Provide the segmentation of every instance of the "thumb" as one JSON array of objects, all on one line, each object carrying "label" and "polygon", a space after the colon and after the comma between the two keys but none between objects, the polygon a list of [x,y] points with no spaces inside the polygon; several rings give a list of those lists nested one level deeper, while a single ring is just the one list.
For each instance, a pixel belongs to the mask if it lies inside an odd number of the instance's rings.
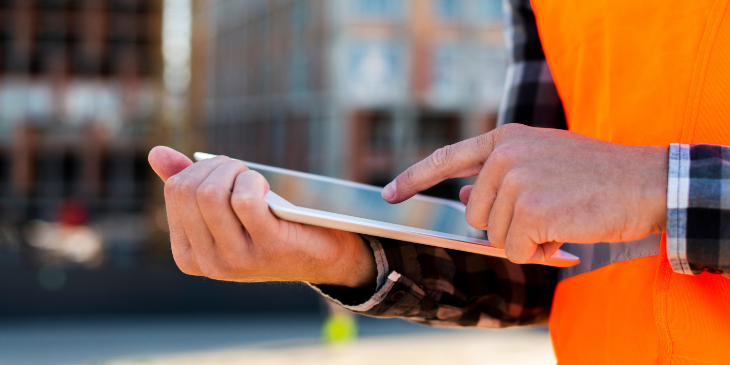
[{"label": "thumb", "polygon": [[253,238],[266,236],[278,230],[279,225],[279,221],[270,210],[264,197],[269,190],[269,185],[265,178],[259,173],[254,171],[249,170],[240,173],[235,180],[231,198],[231,205],[235,213],[245,228]]},{"label": "thumb", "polygon": [[148,160],[152,168],[164,183],[171,177],[172,177],[194,163],[191,160],[183,154],[168,147],[162,146],[157,146],[151,150],[148,156]]}]

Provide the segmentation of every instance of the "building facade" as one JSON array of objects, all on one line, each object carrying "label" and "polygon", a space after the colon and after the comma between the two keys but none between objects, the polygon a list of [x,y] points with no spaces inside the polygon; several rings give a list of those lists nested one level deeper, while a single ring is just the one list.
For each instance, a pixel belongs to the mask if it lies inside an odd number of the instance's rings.
[{"label": "building facade", "polygon": [[[159,131],[162,68],[161,59],[162,2],[156,0],[1,0],[0,5],[0,244],[19,248],[29,265],[66,264],[68,260],[50,253],[54,247],[41,248],[34,238],[36,231],[27,224],[34,221],[61,222],[92,227],[104,238],[96,240],[97,250],[108,251],[107,261],[144,250],[148,239],[147,211],[156,194],[146,156]],[[71,259],[70,264],[86,264],[85,259]],[[72,251],[81,246],[67,248]]]},{"label": "building facade", "polygon": [[198,146],[202,135],[195,127],[203,112],[195,103],[208,80],[205,74],[190,73],[189,66],[204,63],[208,54],[190,53],[190,42],[206,41],[207,18],[190,18],[191,6],[197,8],[208,4],[203,0],[0,0],[0,299],[0,317],[142,313],[244,312],[319,311],[319,297],[315,292],[297,285],[277,286],[222,282],[186,275],[178,270],[171,255],[163,195],[163,184],[146,163],[150,147],[163,143],[191,153]]},{"label": "building facade", "polygon": [[504,80],[505,63],[500,0],[295,0],[251,1],[219,0],[207,2],[196,11],[193,18],[206,18],[205,41],[194,45],[194,53],[207,53],[206,63],[193,71],[206,74],[204,99],[198,101],[206,112],[200,128],[207,131],[207,151],[257,162],[382,185],[408,166],[440,147],[493,129]]}]

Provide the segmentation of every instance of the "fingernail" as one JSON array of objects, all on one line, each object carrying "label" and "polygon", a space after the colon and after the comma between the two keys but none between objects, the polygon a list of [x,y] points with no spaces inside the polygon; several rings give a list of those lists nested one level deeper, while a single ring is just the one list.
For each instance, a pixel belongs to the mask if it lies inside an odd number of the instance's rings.
[{"label": "fingernail", "polygon": [[392,182],[385,186],[381,193],[382,197],[387,201],[390,201],[394,199],[396,194],[396,183],[397,182],[393,181]]}]

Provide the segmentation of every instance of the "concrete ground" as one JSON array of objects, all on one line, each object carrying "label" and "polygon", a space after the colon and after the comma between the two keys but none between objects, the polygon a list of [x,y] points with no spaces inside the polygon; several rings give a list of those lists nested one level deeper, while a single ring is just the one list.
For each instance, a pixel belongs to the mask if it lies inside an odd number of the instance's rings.
[{"label": "concrete ground", "polygon": [[363,317],[359,319],[360,339],[349,344],[334,346],[320,344],[319,335],[322,317],[313,315],[294,316],[224,317],[156,317],[11,320],[0,321],[0,365],[91,364],[201,365],[276,364],[440,364],[554,364],[555,360],[547,331],[543,329],[474,330],[454,330],[428,328],[397,319],[381,320]]}]

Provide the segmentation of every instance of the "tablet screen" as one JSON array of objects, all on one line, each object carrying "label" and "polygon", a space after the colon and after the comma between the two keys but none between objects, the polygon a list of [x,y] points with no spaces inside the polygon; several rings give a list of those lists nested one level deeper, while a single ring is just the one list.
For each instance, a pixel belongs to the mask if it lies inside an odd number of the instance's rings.
[{"label": "tablet screen", "polygon": [[246,162],[249,167],[263,174],[269,182],[272,191],[296,206],[352,216],[418,228],[465,236],[470,236],[470,227],[465,220],[464,207],[460,202],[423,196],[419,195],[404,202],[393,205],[384,201],[381,196],[381,188],[373,186],[281,169]]}]

